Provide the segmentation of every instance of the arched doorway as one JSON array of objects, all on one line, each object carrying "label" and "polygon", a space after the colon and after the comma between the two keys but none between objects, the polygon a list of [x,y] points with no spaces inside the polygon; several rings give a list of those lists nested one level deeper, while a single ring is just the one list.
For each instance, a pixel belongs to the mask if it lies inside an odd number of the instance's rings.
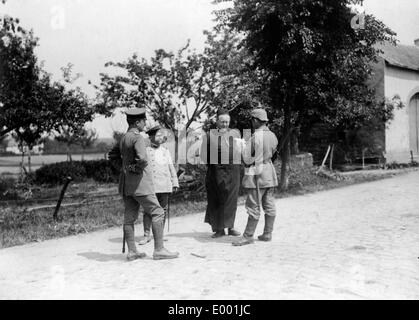
[{"label": "arched doorway", "polygon": [[414,154],[419,154],[419,92],[412,97],[412,98],[409,105],[409,124],[410,146],[410,150],[412,150]]}]

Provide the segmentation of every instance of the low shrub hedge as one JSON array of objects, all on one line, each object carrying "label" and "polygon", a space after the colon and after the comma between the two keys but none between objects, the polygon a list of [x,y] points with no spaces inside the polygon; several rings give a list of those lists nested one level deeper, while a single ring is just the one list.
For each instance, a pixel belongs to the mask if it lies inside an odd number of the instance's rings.
[{"label": "low shrub hedge", "polygon": [[0,176],[0,200],[15,200],[19,198],[19,197],[16,190],[15,189],[16,181],[14,178],[10,177],[4,177]]},{"label": "low shrub hedge", "polygon": [[81,162],[84,167],[86,171],[86,177],[102,183],[118,182],[119,178],[119,170],[108,160],[101,159],[103,160],[97,160],[85,161]]},{"label": "low shrub hedge", "polygon": [[53,185],[62,184],[66,177],[70,177],[76,182],[82,182],[87,178],[86,173],[86,169],[80,161],[73,161],[71,162],[62,162],[45,165],[35,171],[34,181],[36,184],[47,185]]},{"label": "low shrub hedge", "polygon": [[112,165],[110,161],[102,159],[102,160],[62,162],[45,165],[38,169],[35,173],[34,181],[36,184],[47,185],[53,185],[62,184],[66,177],[71,177],[74,182],[82,182],[88,179],[92,179],[98,182],[104,183],[113,182],[117,182],[119,177],[119,170]]}]

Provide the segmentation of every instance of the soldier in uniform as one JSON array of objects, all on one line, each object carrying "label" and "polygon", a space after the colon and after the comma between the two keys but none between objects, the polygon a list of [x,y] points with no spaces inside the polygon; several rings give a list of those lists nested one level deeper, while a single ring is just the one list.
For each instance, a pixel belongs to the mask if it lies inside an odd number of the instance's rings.
[{"label": "soldier in uniform", "polygon": [[[151,172],[148,163],[146,148],[146,139],[139,133],[144,130],[146,122],[145,108],[130,108],[126,113],[128,125],[129,125],[128,131],[122,138],[119,145],[119,149],[122,160],[121,171],[119,183],[119,192],[123,198],[125,207],[123,231],[124,231],[124,246],[126,241],[128,248],[128,254],[127,259],[130,261],[144,257],[145,253],[139,253],[136,247],[134,237],[134,224],[138,217],[140,205],[143,207],[145,214],[150,216],[152,221],[152,229],[154,236],[154,249],[153,258],[156,260],[177,258],[179,254],[176,252],[170,252],[163,246],[164,214],[164,210],[160,205],[156,196]],[[114,159],[118,153],[116,149],[110,152],[110,159]]]},{"label": "soldier in uniform", "polygon": [[[268,118],[265,109],[254,109],[251,113],[253,130],[255,130],[249,142],[246,144],[243,155],[243,159],[246,165],[245,172],[242,182],[242,186],[246,189],[247,197],[245,204],[246,210],[248,214],[248,221],[242,237],[238,240],[233,242],[233,246],[243,246],[254,242],[253,236],[257,226],[261,213],[261,207],[265,214],[265,224],[263,234],[257,238],[262,241],[271,241],[274,222],[276,215],[276,208],[275,204],[274,191],[278,184],[277,174],[273,164],[272,159],[277,149],[278,141],[274,133],[270,131],[267,126]],[[254,150],[255,156],[251,157]],[[255,161],[250,163],[253,159]]]}]

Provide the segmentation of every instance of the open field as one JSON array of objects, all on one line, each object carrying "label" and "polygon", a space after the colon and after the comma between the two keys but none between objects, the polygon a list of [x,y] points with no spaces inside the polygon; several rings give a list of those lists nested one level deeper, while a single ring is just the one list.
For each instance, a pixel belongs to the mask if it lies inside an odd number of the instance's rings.
[{"label": "open field", "polygon": [[[58,162],[62,162],[67,160],[67,156],[64,154],[60,154],[56,155],[31,155],[31,165],[33,171],[44,165]],[[5,157],[0,157],[0,173],[10,173],[15,174],[19,173],[20,168],[21,156],[9,156]],[[96,160],[105,158],[105,153],[96,153],[94,154],[85,154],[84,157],[85,160]],[[75,161],[80,161],[82,156],[81,154],[74,154],[71,158]],[[28,164],[28,160],[26,155],[24,164],[27,168]]]}]

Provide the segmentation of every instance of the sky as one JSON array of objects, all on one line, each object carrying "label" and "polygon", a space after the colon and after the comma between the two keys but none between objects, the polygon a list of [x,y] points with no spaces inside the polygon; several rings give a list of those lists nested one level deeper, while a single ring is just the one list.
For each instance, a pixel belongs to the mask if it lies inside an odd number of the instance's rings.
[{"label": "sky", "polygon": [[[83,74],[81,78],[76,82],[90,97],[94,97],[95,91],[88,81],[98,84],[100,72],[107,72],[104,64],[109,61],[124,61],[134,53],[145,58],[152,56],[155,50],[161,48],[174,52],[185,45],[188,39],[191,39],[191,46],[201,51],[205,40],[202,31],[211,29],[214,25],[212,10],[216,9],[211,0],[9,0],[5,5],[0,5],[0,14],[7,14],[19,18],[23,27],[34,30],[34,34],[40,39],[37,53],[39,60],[44,61],[44,68],[58,80],[62,77],[60,68],[71,62],[74,66],[74,72]],[[401,44],[413,44],[414,39],[419,39],[419,0],[366,0],[361,10],[374,15],[395,31]],[[99,117],[91,124],[102,138],[111,137],[114,130],[120,125],[121,119],[107,119]]]}]

